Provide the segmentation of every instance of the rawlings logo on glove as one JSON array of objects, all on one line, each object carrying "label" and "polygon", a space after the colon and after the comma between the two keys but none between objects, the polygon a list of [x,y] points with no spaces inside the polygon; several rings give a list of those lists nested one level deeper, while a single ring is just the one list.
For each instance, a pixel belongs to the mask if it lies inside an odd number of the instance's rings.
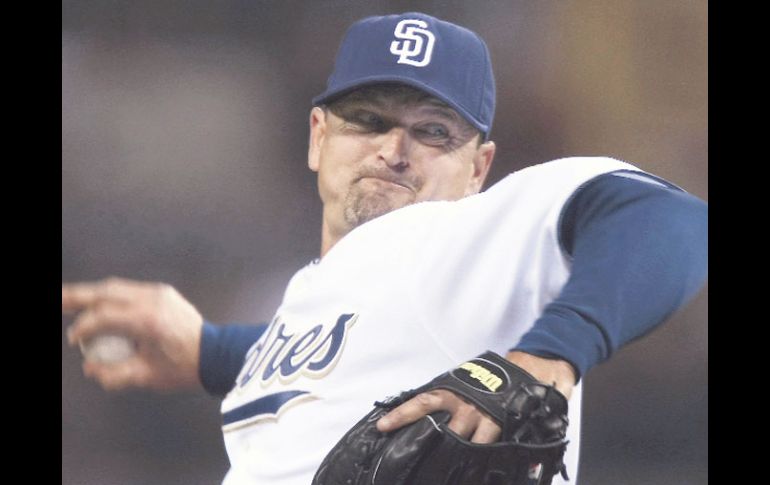
[{"label": "rawlings logo on glove", "polygon": [[[567,399],[553,387],[539,382],[527,372],[495,353],[489,351],[437,377],[425,385],[382,402],[376,402],[374,409],[349,430],[324,459],[313,480],[313,485],[549,485],[554,475],[561,472],[566,480],[566,470],[562,460],[566,449]],[[379,432],[376,427],[377,420],[399,405],[420,393],[435,389],[447,389],[473,403],[494,419],[502,428],[501,441],[490,444],[470,443],[446,427],[451,415],[444,411],[432,413],[414,423],[388,433]]]}]

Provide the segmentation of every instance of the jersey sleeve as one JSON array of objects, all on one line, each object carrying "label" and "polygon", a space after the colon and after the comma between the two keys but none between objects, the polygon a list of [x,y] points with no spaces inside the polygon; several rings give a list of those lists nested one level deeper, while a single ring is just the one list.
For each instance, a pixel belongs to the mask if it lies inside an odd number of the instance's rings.
[{"label": "jersey sleeve", "polygon": [[645,174],[620,171],[596,177],[578,189],[563,209],[559,226],[559,242],[571,261],[571,273],[559,296],[546,306],[542,314],[513,349],[545,357],[565,359],[575,367],[579,378],[595,365],[606,360],[619,348],[649,332],[697,294],[707,278],[708,226],[708,210],[705,202],[660,179]]},{"label": "jersey sleeve", "polygon": [[255,343],[266,329],[268,324],[240,324],[218,325],[204,320],[200,344],[199,377],[206,392],[213,396],[222,397],[231,390],[240,371],[246,354],[251,346]]}]

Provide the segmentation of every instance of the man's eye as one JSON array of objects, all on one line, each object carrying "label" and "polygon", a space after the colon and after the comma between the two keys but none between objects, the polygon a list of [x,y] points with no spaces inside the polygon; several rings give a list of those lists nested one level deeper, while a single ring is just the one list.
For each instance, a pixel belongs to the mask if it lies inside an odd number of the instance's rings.
[{"label": "man's eye", "polygon": [[368,112],[359,112],[352,120],[353,122],[362,126],[369,129],[376,130],[381,129],[384,125],[384,121],[381,117],[374,113]]},{"label": "man's eye", "polygon": [[434,140],[442,140],[450,138],[449,130],[444,126],[440,124],[430,124],[421,126],[416,129],[417,134],[422,137]]}]

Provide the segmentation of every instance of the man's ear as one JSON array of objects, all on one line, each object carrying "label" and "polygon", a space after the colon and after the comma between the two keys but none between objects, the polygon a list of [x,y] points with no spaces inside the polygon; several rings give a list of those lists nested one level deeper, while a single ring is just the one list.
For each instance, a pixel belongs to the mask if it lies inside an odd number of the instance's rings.
[{"label": "man's ear", "polygon": [[473,159],[473,172],[467,186],[465,195],[472,195],[480,192],[491,166],[496,150],[496,146],[493,141],[487,141],[478,147]]},{"label": "man's ear", "polygon": [[326,114],[320,107],[313,107],[310,113],[309,122],[310,128],[308,158],[308,167],[313,171],[318,173],[320,162],[320,154],[322,145],[326,134]]}]

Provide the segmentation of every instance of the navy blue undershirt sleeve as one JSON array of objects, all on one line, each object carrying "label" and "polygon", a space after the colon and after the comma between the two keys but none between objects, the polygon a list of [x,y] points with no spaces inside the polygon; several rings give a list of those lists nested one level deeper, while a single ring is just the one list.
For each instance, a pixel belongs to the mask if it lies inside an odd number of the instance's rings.
[{"label": "navy blue undershirt sleeve", "polygon": [[616,350],[649,332],[697,294],[707,278],[708,228],[708,208],[705,202],[653,176],[643,182],[644,176],[623,171],[597,177],[579,189],[565,206],[559,226],[561,247],[572,259],[571,274],[558,298],[549,304],[531,329],[513,349],[549,358],[559,358],[570,362],[578,373],[578,379],[594,366],[608,359]]},{"label": "navy blue undershirt sleeve", "polygon": [[267,328],[267,324],[252,325],[237,324],[217,325],[204,321],[202,332],[200,348],[199,377],[206,392],[217,397],[223,397],[232,389],[238,374],[242,368],[245,356],[249,349],[258,339]]}]

